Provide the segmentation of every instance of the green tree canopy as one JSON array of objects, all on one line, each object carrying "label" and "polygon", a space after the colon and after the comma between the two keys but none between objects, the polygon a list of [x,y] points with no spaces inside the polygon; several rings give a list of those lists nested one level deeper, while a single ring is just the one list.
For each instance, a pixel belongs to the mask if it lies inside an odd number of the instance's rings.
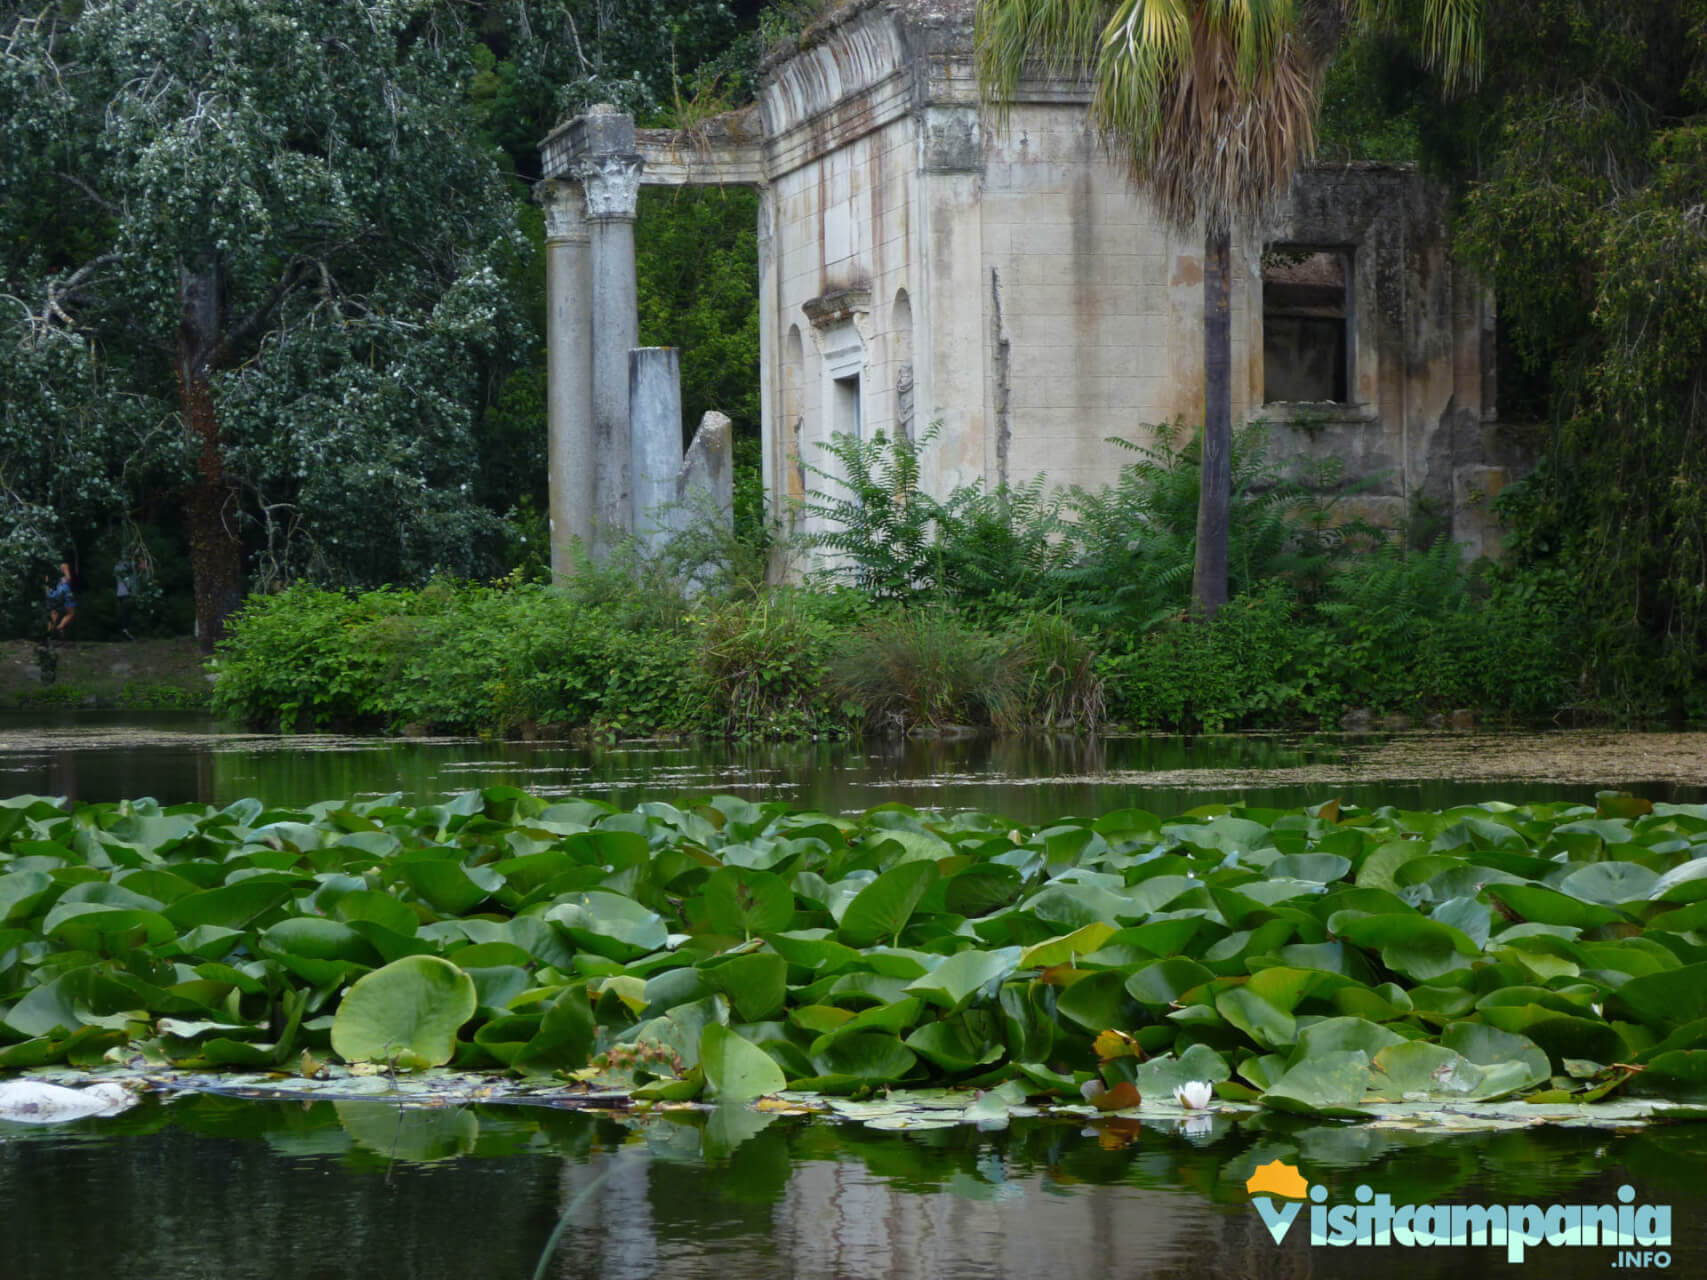
[{"label": "green tree canopy", "polygon": [[[469,496],[480,369],[522,342],[504,286],[506,264],[525,249],[493,152],[473,139],[463,87],[474,41],[461,6],[438,0],[360,0],[309,6],[266,0],[97,0],[44,12],[7,4],[0,50],[0,212],[26,234],[6,237],[4,340],[32,376],[31,403],[5,416],[7,475],[32,448],[30,425],[88,423],[109,450],[142,443],[181,479],[203,641],[210,644],[242,593],[244,534],[257,549],[258,579],[311,569],[329,580],[371,581],[437,568],[470,571],[495,523]],[[0,495],[0,501],[63,521],[63,481],[48,478]],[[119,473],[94,449],[69,464],[110,478]],[[148,429],[176,413],[177,435]],[[112,384],[133,398],[114,413]]]}]

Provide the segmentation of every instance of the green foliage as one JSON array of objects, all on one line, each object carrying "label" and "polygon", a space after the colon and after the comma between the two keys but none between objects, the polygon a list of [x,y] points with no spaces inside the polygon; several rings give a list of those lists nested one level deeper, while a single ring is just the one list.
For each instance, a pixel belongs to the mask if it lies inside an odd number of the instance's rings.
[{"label": "green foliage", "polygon": [[757,434],[760,419],[758,349],[756,195],[743,189],[645,188],[635,222],[640,335],[642,344],[675,346],[680,349],[684,424],[690,433],[707,410],[721,411],[732,419],[738,435]]},{"label": "green foliage", "polygon": [[[698,672],[713,722],[731,737],[795,737],[839,731],[843,719],[825,682],[839,626],[847,623],[846,611],[824,609],[821,597],[785,590],[715,608],[704,620],[697,657]],[[857,598],[856,608],[863,611],[864,601]]]},{"label": "green foliage", "polygon": [[1458,244],[1500,299],[1503,355],[1515,368],[1500,381],[1524,386],[1529,407],[1546,420],[1548,465],[1508,500],[1523,570],[1561,571],[1578,603],[1590,684],[1603,699],[1627,713],[1706,710],[1699,693],[1707,666],[1707,592],[1699,566],[1707,538],[1707,463],[1700,432],[1707,402],[1707,295],[1699,285],[1707,263],[1707,229],[1700,215],[1700,193],[1707,181],[1702,67],[1707,65],[1707,14],[1698,0],[1633,7],[1596,0],[1544,0],[1519,12],[1496,8],[1489,32],[1491,81],[1433,135],[1439,163],[1476,176],[1463,201]]},{"label": "green foliage", "polygon": [[941,426],[936,422],[917,442],[903,433],[892,438],[880,430],[869,439],[837,433],[823,448],[830,458],[824,467],[806,461],[807,472],[840,492],[810,489],[802,510],[807,526],[806,546],[828,553],[820,576],[843,581],[879,600],[904,600],[930,590],[936,579],[937,561],[932,544],[933,526],[938,518],[938,503],[920,489],[920,450],[936,438]]},{"label": "green foliage", "polygon": [[830,679],[837,698],[861,708],[867,724],[878,730],[903,733],[917,726],[934,727],[992,724],[1002,715],[1008,695],[1003,647],[997,638],[976,630],[947,609],[921,607],[879,613],[863,627],[842,637],[830,666]]},{"label": "green foliage", "polygon": [[328,1048],[347,1062],[599,1076],[641,1098],[744,1100],[785,1089],[847,1094],[885,1087],[950,1086],[987,1091],[965,1118],[1002,1116],[1034,1095],[1166,1110],[1172,1088],[1206,1080],[1226,1099],[1280,1111],[1366,1119],[1420,1098],[1443,1104],[1514,1098],[1589,1106],[1616,1092],[1697,1104],[1707,1096],[1697,1057],[1707,1036],[1707,972],[1696,941],[1707,809],[1602,792],[1596,804],[1485,805],[1423,813],[1326,804],[1289,812],[1213,806],[1167,820],[1133,809],[1030,826],[987,814],[935,815],[892,804],[843,818],[725,796],[622,810],[593,800],[552,801],[496,786],[411,809],[392,797],[278,810],[248,798],[222,808],[137,801],[71,806],[31,795],[0,801],[0,913],[13,944],[0,958],[0,1068],[100,1064],[113,1049],[192,1070],[287,1068]]},{"label": "green foliage", "polygon": [[[1072,563],[1058,573],[1068,609],[1088,623],[1142,630],[1189,606],[1196,546],[1197,509],[1201,483],[1201,431],[1182,443],[1179,423],[1157,428],[1156,442],[1148,447],[1121,440],[1112,441],[1140,455],[1139,460],[1122,467],[1114,483],[1094,492],[1076,488],[1069,499],[1078,547]],[[1235,433],[1232,452],[1228,542],[1229,591],[1235,598],[1287,569],[1285,558],[1294,547],[1296,531],[1291,518],[1303,497],[1297,486],[1284,482],[1267,460],[1265,429],[1255,422]]]}]

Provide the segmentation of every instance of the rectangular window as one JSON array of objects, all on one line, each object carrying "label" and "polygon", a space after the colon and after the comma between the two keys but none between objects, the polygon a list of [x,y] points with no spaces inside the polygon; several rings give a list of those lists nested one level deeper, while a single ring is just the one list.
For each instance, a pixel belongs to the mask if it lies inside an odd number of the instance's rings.
[{"label": "rectangular window", "polygon": [[1348,402],[1351,383],[1351,252],[1347,249],[1324,249],[1280,245],[1268,247],[1263,256],[1264,394],[1265,402]]},{"label": "rectangular window", "polygon": [[861,402],[859,373],[848,376],[835,378],[833,382],[832,429],[835,433],[848,435],[858,438],[861,434]]}]

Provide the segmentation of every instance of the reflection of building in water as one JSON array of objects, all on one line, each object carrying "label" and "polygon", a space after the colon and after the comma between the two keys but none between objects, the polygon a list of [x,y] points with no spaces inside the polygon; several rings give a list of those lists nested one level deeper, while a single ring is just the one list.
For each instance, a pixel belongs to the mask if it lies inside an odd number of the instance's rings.
[{"label": "reflection of building in water", "polygon": [[[680,135],[654,130],[613,132],[609,116],[592,113],[558,129],[542,145],[547,204],[603,192],[613,171],[642,183],[744,185],[759,192],[759,295],[765,484],[778,517],[809,487],[830,435],[942,429],[924,451],[924,485],[939,496],[956,484],[1022,482],[1045,472],[1053,483],[1101,485],[1130,457],[1107,438],[1144,439],[1147,424],[1201,421],[1203,410],[1203,238],[1162,224],[1086,126],[1087,86],[1076,79],[1023,81],[1004,128],[980,104],[972,56],[972,0],[847,0],[814,22],[797,47],[772,57],[755,104]],[[1512,465],[1494,421],[1494,311],[1488,293],[1448,254],[1440,192],[1411,169],[1362,164],[1305,171],[1266,235],[1235,245],[1231,300],[1234,415],[1272,423],[1272,451],[1287,459],[1341,458],[1367,512],[1391,523],[1423,503],[1449,518],[1452,535],[1479,551],[1488,532],[1482,495],[1496,493]],[[601,296],[597,284],[574,300],[553,286],[552,323],[569,306],[574,335],[589,315],[596,348],[609,306],[633,307],[629,294]],[[581,383],[553,383],[554,406]]]},{"label": "reflection of building in water", "polygon": [[1169,1277],[1187,1280],[1307,1280],[1314,1272],[1305,1232],[1276,1247],[1255,1213],[1243,1205],[1214,1206],[1190,1193],[1059,1182],[1037,1174],[1002,1182],[994,1165],[995,1182],[969,1172],[922,1180],[911,1164],[889,1176],[857,1160],[779,1160],[759,1183],[695,1161],[674,1162],[631,1153],[565,1165],[560,1186],[563,1205],[591,1186],[559,1248],[555,1274],[566,1280],[765,1280],[776,1277],[846,1280],[975,1278],[982,1280],[1104,1280],[1108,1277]]}]

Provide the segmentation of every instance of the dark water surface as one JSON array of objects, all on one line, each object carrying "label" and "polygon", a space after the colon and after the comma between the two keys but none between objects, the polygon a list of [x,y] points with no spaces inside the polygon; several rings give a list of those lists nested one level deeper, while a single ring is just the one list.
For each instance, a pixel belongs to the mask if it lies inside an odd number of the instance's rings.
[{"label": "dark water surface", "polygon": [[1493,800],[1588,799],[1614,785],[1660,801],[1707,801],[1707,734],[1346,735],[986,739],[801,744],[645,743],[587,747],[473,740],[288,737],[221,732],[218,723],[195,715],[69,712],[57,715],[0,713],[0,794],[36,793],[96,802],[151,796],[165,804],[191,801],[220,804],[251,795],[277,806],[398,791],[414,803],[477,787],[508,784],[547,794],[600,796],[626,806],[645,800],[727,793],[835,812],[856,812],[891,801],[929,808],[987,810],[1024,822],[1138,806],[1168,817],[1207,802],[1290,808],[1338,796],[1351,803],[1434,809]]},{"label": "dark water surface", "polygon": [[1364,1183],[1398,1204],[1615,1204],[1619,1185],[1635,1187],[1638,1204],[1672,1206],[1671,1274],[1697,1276],[1707,1264],[1707,1224],[1696,1210],[1707,1171],[1707,1145],[1695,1125],[1616,1133],[1550,1128],[1443,1136],[1315,1123],[1217,1119],[1210,1132],[1188,1137],[1171,1123],[1023,1121],[994,1134],[963,1126],[913,1134],[737,1113],[623,1118],[535,1106],[401,1112],[388,1102],[260,1102],[199,1095],[47,1131],[0,1123],[0,1195],[6,1226],[0,1273],[39,1280],[92,1277],[300,1277],[304,1280],[528,1276],[734,1280],[776,1277],[1175,1277],[1181,1280],[1332,1276],[1606,1275],[1621,1252],[1608,1246],[1535,1247],[1516,1265],[1498,1245],[1429,1248],[1312,1246],[1303,1217],[1276,1246],[1248,1201],[1243,1182],[1256,1164],[1282,1158],[1345,1204]]},{"label": "dark water surface", "polygon": [[[1020,1121],[1001,1133],[962,1127],[907,1134],[737,1112],[624,1118],[516,1105],[405,1111],[380,1102],[268,1102],[204,1096],[149,1102],[120,1117],[42,1129],[0,1123],[0,1277],[270,1278],[697,1277],[1138,1277],[1199,1278],[1547,1275],[1558,1280],[1626,1272],[1614,1247],[1542,1247],[1514,1265],[1500,1248],[1313,1248],[1304,1219],[1276,1246],[1251,1206],[1243,1183],[1257,1163],[1285,1159],[1345,1204],[1361,1182],[1401,1203],[1612,1203],[1621,1184],[1672,1210],[1671,1273],[1707,1271],[1707,1124],[1634,1131],[1510,1129],[1459,1134],[1225,1116],[1189,1137],[1171,1123]],[[1330,799],[1422,809],[1498,800],[1587,799],[1608,785],[1675,802],[1707,802],[1707,735],[1323,736],[813,744],[760,748],[667,744],[602,747],[239,735],[195,716],[0,715],[0,792],[221,803],[253,794],[276,806],[400,791],[411,802],[504,782],[544,793],[602,796],[620,804],[722,792],[845,813],[892,801],[930,808],[991,810],[1024,822],[1136,806],[1169,816],[1208,802],[1287,807]]]}]

